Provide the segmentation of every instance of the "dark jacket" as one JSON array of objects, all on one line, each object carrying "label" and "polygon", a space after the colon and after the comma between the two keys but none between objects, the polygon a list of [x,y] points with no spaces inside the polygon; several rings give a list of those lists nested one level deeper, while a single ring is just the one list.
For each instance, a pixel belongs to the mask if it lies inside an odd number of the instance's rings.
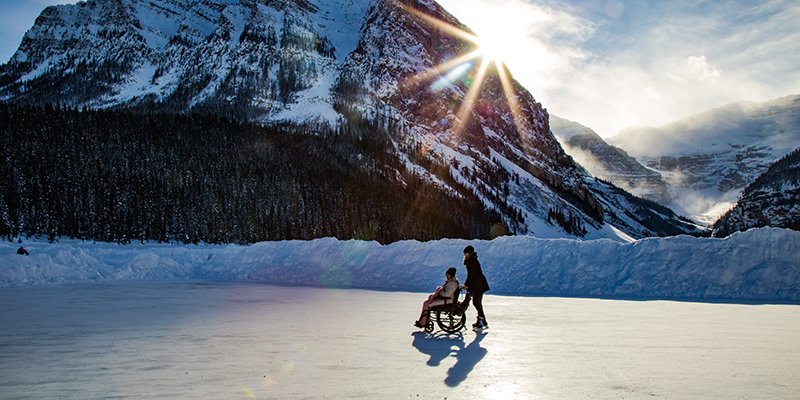
[{"label": "dark jacket", "polygon": [[468,287],[468,292],[475,294],[486,292],[490,290],[487,280],[482,272],[480,264],[477,258],[477,253],[475,252],[466,255],[464,259],[464,264],[467,270],[467,278],[464,285]]}]

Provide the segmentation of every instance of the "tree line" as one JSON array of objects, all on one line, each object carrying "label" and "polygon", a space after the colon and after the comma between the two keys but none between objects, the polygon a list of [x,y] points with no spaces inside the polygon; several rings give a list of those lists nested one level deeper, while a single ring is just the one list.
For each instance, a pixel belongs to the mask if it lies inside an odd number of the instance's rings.
[{"label": "tree line", "polygon": [[385,243],[406,239],[429,240],[444,238],[489,238],[491,226],[502,218],[486,208],[468,189],[446,190],[408,171],[392,149],[385,125],[366,119],[351,119],[335,127],[324,124],[286,124],[262,126],[211,115],[141,113],[128,110],[79,110],[0,103],[0,158],[3,170],[0,179],[0,235],[10,240],[22,236],[37,236],[55,240],[64,237],[113,242],[248,243],[270,240],[327,238],[376,240]]}]

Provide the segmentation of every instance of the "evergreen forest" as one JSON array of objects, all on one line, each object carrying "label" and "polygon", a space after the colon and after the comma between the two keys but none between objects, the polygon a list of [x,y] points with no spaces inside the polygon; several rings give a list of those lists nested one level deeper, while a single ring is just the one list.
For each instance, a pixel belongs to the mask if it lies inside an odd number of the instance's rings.
[{"label": "evergreen forest", "polygon": [[112,242],[231,243],[245,244],[262,241],[322,238],[359,239],[388,243],[406,239],[429,240],[444,238],[489,238],[492,225],[502,217],[487,208],[469,191],[450,180],[451,189],[446,189],[407,171],[389,139],[391,129],[379,121],[353,118],[336,127],[325,124],[282,124],[263,126],[211,115],[142,113],[128,110],[81,110],[0,103],[0,158],[3,170],[0,176],[0,236],[9,240],[22,236],[43,237],[53,241],[63,237]]}]

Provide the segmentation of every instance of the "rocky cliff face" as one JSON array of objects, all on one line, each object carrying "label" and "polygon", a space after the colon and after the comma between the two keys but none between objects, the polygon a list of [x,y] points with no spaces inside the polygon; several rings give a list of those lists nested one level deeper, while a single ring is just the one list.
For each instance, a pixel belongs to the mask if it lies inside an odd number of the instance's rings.
[{"label": "rocky cliff face", "polygon": [[84,2],[74,5],[47,7],[27,34],[12,60],[0,70],[0,98],[37,104],[46,102],[71,106],[110,107],[121,105],[180,112],[190,109],[233,115],[240,118],[267,120],[277,118],[299,104],[323,105],[323,110],[314,114],[329,117],[333,114],[324,95],[317,99],[307,89],[318,88],[323,95],[337,73],[337,59],[343,59],[355,45],[357,38],[352,33],[358,31],[366,2],[354,0],[325,1],[317,5],[304,1],[281,0],[267,1],[114,0]]},{"label": "rocky cliff face", "polygon": [[667,211],[656,224],[613,199],[631,195],[595,182],[561,147],[550,131],[547,111],[500,66],[489,63],[474,52],[477,46],[460,32],[470,31],[432,0],[259,0],[94,0],[72,5],[49,7],[43,12],[10,62],[0,67],[0,99],[22,104],[57,104],[70,107],[123,108],[146,112],[199,112],[270,124],[282,121],[296,123],[313,121],[334,126],[343,122],[368,121],[380,139],[404,164],[396,173],[399,185],[411,174],[453,193],[469,193],[500,216],[499,230],[548,237],[576,236],[593,237],[615,236],[621,231],[635,238],[694,230]]},{"label": "rocky cliff face", "polygon": [[734,208],[724,214],[713,226],[713,234],[717,237],[724,237],[738,231],[743,231],[751,228],[768,226],[800,230],[800,149],[797,149],[775,163],[763,174],[745,188],[743,195]]}]

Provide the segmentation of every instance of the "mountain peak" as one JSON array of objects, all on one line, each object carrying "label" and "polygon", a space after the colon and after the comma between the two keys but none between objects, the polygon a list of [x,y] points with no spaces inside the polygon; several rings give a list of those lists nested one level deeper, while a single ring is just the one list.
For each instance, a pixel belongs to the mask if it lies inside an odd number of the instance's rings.
[{"label": "mountain peak", "polygon": [[550,130],[548,112],[505,69],[481,55],[469,29],[432,0],[277,0],[263,1],[241,0],[91,0],[77,4],[47,8],[24,39],[16,57],[0,68],[0,99],[24,105],[56,104],[68,107],[126,109],[141,112],[212,114],[265,124],[317,121],[334,130],[340,125],[372,128],[347,135],[382,137],[370,140],[390,144],[389,151],[401,161],[393,178],[401,185],[420,178],[444,191],[472,198],[498,215],[498,222],[511,232],[548,237],[588,237],[653,236],[693,230],[667,211],[652,212],[649,206],[610,186],[596,182],[566,154]]}]

